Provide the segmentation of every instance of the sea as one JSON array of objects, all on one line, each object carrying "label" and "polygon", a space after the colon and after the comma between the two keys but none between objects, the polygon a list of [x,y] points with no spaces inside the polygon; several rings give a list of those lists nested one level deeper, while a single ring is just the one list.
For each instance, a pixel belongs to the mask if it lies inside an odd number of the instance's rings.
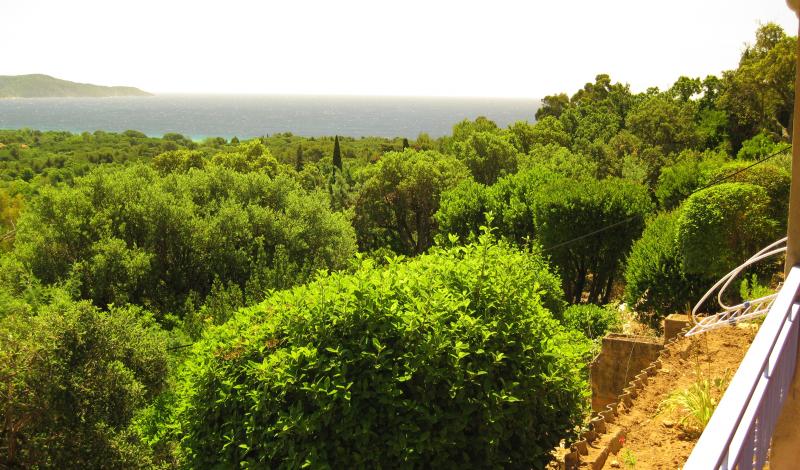
[{"label": "sea", "polygon": [[205,95],[158,95],[149,97],[69,98],[0,99],[0,129],[14,129],[63,130],[75,133],[100,130],[116,132],[136,130],[155,137],[174,132],[198,140],[208,137],[249,138],[285,132],[303,136],[326,136],[337,135],[353,137],[370,136],[415,138],[423,132],[434,138],[451,133],[453,125],[462,120],[485,116],[503,127],[520,120],[532,122],[540,101],[535,99],[375,97],[356,96]]}]

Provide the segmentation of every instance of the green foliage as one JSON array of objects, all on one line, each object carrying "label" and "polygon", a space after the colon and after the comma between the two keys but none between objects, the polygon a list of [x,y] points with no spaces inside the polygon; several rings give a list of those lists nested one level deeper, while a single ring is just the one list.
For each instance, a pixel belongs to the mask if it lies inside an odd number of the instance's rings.
[{"label": "green foliage", "polygon": [[[629,181],[610,179],[601,181],[593,180],[582,181],[559,179],[548,184],[534,200],[532,208],[536,237],[549,251],[562,276],[568,301],[572,303],[580,303],[584,292],[588,292],[589,302],[609,303],[615,277],[621,261],[643,229],[646,215],[652,211],[652,204],[645,188]],[[597,231],[613,224],[620,224],[616,230]],[[577,240],[572,239],[587,234],[593,235]],[[571,241],[570,245],[560,246],[565,241]]]},{"label": "green foliage", "polygon": [[473,134],[481,132],[492,133],[500,133],[500,128],[492,121],[483,116],[479,116],[473,121],[466,119],[459,123],[453,126],[452,139],[453,142],[461,142],[465,141]]},{"label": "green foliage", "polygon": [[780,145],[774,142],[771,137],[762,131],[754,137],[743,142],[741,147],[736,155],[737,159],[744,160],[759,160],[770,155],[778,149]]},{"label": "green foliage", "polygon": [[545,96],[542,100],[541,106],[537,110],[535,116],[536,120],[542,120],[550,116],[557,118],[559,118],[563,112],[569,105],[569,99],[568,95],[564,93],[559,93],[561,94]]},{"label": "green foliage", "polygon": [[788,214],[789,195],[791,183],[791,175],[788,170],[770,162],[760,164],[749,168],[753,162],[739,161],[733,161],[709,171],[707,179],[711,181],[721,181],[723,177],[728,182],[738,182],[752,184],[764,188],[769,198],[769,208],[770,216],[778,225],[779,231],[785,231]]},{"label": "green foliage", "polygon": [[712,152],[704,154],[689,151],[681,153],[676,163],[663,168],[659,177],[655,192],[660,207],[665,210],[671,210],[675,208],[696,189],[709,182],[714,180],[712,173],[725,163],[725,156]]},{"label": "green foliage", "polygon": [[419,151],[407,149],[402,152],[388,152],[379,162],[368,169],[366,179],[359,193],[355,208],[355,223],[361,249],[370,250],[385,246],[398,253],[409,255],[420,254],[431,246],[436,229],[436,220],[434,216],[439,207],[440,195],[468,177],[466,166],[453,157],[446,156],[434,151]]},{"label": "green foliage", "polygon": [[518,153],[507,136],[489,132],[476,132],[471,134],[464,141],[458,141],[453,144],[453,150],[455,155],[467,165],[476,181],[485,184],[492,184],[502,176],[516,172]]},{"label": "green foliage", "polygon": [[622,461],[626,468],[631,470],[636,468],[637,458],[635,454],[629,449],[624,449],[621,454]]},{"label": "green foliage", "polygon": [[661,319],[668,314],[686,311],[690,303],[698,299],[716,280],[778,237],[778,223],[770,217],[769,197],[762,187],[744,183],[723,183],[700,191],[691,196],[680,209],[669,213],[663,213],[649,221],[641,238],[634,244],[625,269],[625,300],[654,327],[658,327]]},{"label": "green foliage", "polygon": [[215,153],[211,160],[213,164],[228,168],[241,173],[252,172],[261,172],[273,177],[278,173],[278,162],[268,149],[256,140],[252,140],[240,145],[233,151]]},{"label": "green foliage", "polygon": [[766,132],[774,136],[791,135],[791,120],[794,98],[794,88],[796,61],[796,38],[787,36],[779,26],[772,22],[759,26],[754,44],[748,46],[742,54],[738,69],[724,73],[718,101],[718,106],[729,114],[729,129],[734,151],[738,151],[743,142],[762,132]]},{"label": "green foliage", "polygon": [[532,125],[525,122],[517,122],[510,126],[508,131],[510,135],[511,141],[518,151],[524,154],[528,154],[534,145],[546,146],[551,144],[565,147],[569,147],[571,143],[571,137],[566,131],[562,123],[556,118],[552,116],[548,116]]},{"label": "green foliage", "polygon": [[136,411],[143,407],[165,388],[167,371],[166,337],[149,315],[137,308],[115,308],[108,312],[100,311],[88,303],[61,300],[42,306],[34,315],[11,315],[0,319],[0,420],[2,427],[0,449],[0,466],[12,468],[64,467],[83,468],[150,468],[148,449],[131,437],[128,427]]},{"label": "green foliage", "polygon": [[681,102],[675,100],[668,96],[659,94],[646,98],[631,110],[626,119],[627,127],[646,144],[661,148],[666,154],[686,149],[696,148],[700,143],[695,124],[696,104],[692,101]]},{"label": "green foliage", "polygon": [[722,183],[695,193],[685,202],[678,222],[677,241],[683,260],[683,269],[688,273],[718,278],[725,274],[742,262],[753,253],[775,240],[778,236],[777,222],[770,218],[769,197],[764,189],[758,186],[744,183]]},{"label": "green foliage", "polygon": [[[304,281],[319,268],[338,269],[346,266],[355,249],[354,230],[341,214],[332,214],[322,193],[308,194],[289,178],[281,175],[273,180],[261,172],[241,173],[222,167],[163,175],[146,166],[133,166],[124,170],[96,171],[77,181],[74,187],[46,188],[33,200],[19,223],[15,253],[44,282],[50,284],[70,279],[78,283],[81,297],[91,299],[99,306],[129,302],[148,307],[160,313],[180,313],[191,292],[207,295],[216,276],[224,283],[233,282],[243,289],[255,279],[270,279],[256,276],[273,268],[278,247],[284,247],[290,262],[294,264],[293,272],[286,274],[291,284]],[[259,285],[262,291],[279,285]]]},{"label": "green foliage", "polygon": [[599,173],[599,164],[586,156],[574,153],[567,148],[554,144],[549,144],[545,146],[536,144],[532,146],[527,156],[521,157],[519,165],[521,172],[527,170],[539,171],[546,170],[550,172],[570,178],[580,179],[593,178]]},{"label": "green foliage", "polygon": [[542,258],[483,238],[479,244],[439,249],[409,261],[396,259],[380,270],[367,261],[351,275],[332,274],[306,286],[273,294],[265,303],[237,315],[231,322],[210,332],[196,348],[180,390],[177,417],[187,464],[192,467],[344,467],[417,466],[542,467],[550,458],[548,450],[582,421],[586,395],[586,361],[591,347],[581,335],[564,330],[542,305],[542,279],[551,277]]},{"label": "green foliage", "polygon": [[[550,254],[562,277],[568,302],[581,303],[584,292],[588,292],[590,302],[608,303],[620,263],[643,228],[645,216],[653,209],[645,187],[629,181],[613,179],[604,180],[563,178],[540,167],[532,167],[524,172],[502,179],[491,187],[465,183],[445,195],[442,207],[437,215],[443,233],[452,233],[466,238],[469,231],[485,223],[484,213],[491,211],[495,218],[492,225],[498,228],[498,233],[521,244],[534,240],[547,248],[554,247]],[[621,221],[627,221],[617,230],[602,231],[585,238],[573,241],[575,237],[591,233]],[[567,241],[572,241],[569,245],[558,246]]]},{"label": "green foliage", "polygon": [[606,333],[620,331],[622,327],[622,321],[618,311],[610,306],[604,307],[592,304],[577,304],[567,307],[563,314],[562,324],[570,329],[580,331],[589,339],[598,339],[603,337]]},{"label": "green foliage", "polygon": [[441,195],[440,207],[435,216],[441,233],[449,235],[457,235],[463,242],[476,234],[480,233],[480,229],[486,222],[485,214],[491,210],[491,195],[488,187],[471,179],[464,179],[456,186]]},{"label": "green foliage", "polygon": [[659,327],[660,320],[668,314],[684,311],[689,303],[699,298],[703,290],[711,286],[696,276],[687,276],[683,271],[681,253],[676,239],[680,211],[662,213],[648,221],[641,237],[633,245],[627,260],[624,276],[626,284],[625,291],[625,301],[642,315],[642,319],[652,326]]},{"label": "green foliage", "polygon": [[679,423],[685,430],[693,435],[700,435],[708,423],[731,378],[727,376],[716,378],[703,378],[691,384],[688,388],[673,392],[661,405],[662,411],[679,414]]},{"label": "green foliage", "polygon": [[342,164],[342,159],[338,136],[339,135],[335,136],[333,152],[332,160],[334,167],[341,171],[343,163]]},{"label": "green foliage", "polygon": [[744,300],[752,300],[767,296],[775,293],[775,289],[760,283],[756,274],[752,274],[749,279],[745,277],[740,284],[740,297]]},{"label": "green foliage", "polygon": [[177,172],[187,173],[191,168],[203,169],[205,163],[203,152],[194,150],[179,150],[175,151],[170,151],[160,154],[153,158],[152,164],[160,173],[165,174]]}]

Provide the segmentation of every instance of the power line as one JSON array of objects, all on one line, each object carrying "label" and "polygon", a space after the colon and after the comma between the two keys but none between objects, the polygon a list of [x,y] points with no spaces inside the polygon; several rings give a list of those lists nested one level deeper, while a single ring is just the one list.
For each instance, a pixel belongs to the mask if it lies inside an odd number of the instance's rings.
[{"label": "power line", "polygon": [[[730,174],[720,177],[705,185],[690,192],[685,198],[686,198],[700,191],[720,183],[748,170],[777,156],[782,154],[791,147],[791,144],[753,163]],[[630,222],[640,216],[632,216],[628,218],[574,238],[557,244],[542,250],[543,253],[581,240]]]},{"label": "power line", "polygon": [[721,182],[731,178],[752,168],[773,158],[782,154],[791,147],[791,144],[767,156],[760,160],[755,161],[755,162],[728,175],[718,178],[707,184],[701,187],[696,189],[684,197],[688,197],[699,191],[720,183]]}]

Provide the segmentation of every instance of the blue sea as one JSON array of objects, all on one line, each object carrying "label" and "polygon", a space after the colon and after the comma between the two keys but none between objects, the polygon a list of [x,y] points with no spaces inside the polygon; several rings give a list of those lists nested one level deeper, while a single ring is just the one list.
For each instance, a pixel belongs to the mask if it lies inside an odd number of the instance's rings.
[{"label": "blue sea", "polygon": [[464,119],[486,116],[502,127],[519,120],[533,121],[540,101],[532,99],[442,98],[319,96],[236,95],[159,95],[150,97],[0,99],[0,129],[29,128],[43,130],[63,130],[75,132],[102,130],[118,132],[133,129],[155,137],[173,131],[198,140],[210,136],[248,138],[288,131],[301,136],[327,136],[335,134],[354,137],[371,136],[414,138],[423,131],[435,138],[450,133],[454,124]]}]

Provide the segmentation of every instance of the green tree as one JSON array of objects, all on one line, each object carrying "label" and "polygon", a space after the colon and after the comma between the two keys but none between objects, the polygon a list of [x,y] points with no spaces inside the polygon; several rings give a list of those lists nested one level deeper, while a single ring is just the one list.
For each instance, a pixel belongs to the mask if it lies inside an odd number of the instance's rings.
[{"label": "green tree", "polygon": [[714,171],[725,164],[726,155],[713,152],[699,153],[695,151],[685,151],[678,156],[677,163],[662,168],[655,190],[655,194],[661,208],[667,210],[674,209],[695,190],[713,180],[709,179]]},{"label": "green tree", "polygon": [[471,134],[465,140],[455,142],[453,149],[456,156],[466,164],[476,181],[491,185],[501,176],[516,172],[518,153],[507,136],[496,133],[479,131]]},{"label": "green tree", "polygon": [[661,328],[661,320],[670,313],[687,313],[692,305],[717,279],[694,274],[689,274],[684,271],[682,254],[677,239],[680,214],[680,209],[672,212],[665,212],[649,219],[642,235],[633,245],[625,267],[625,301],[640,315],[640,319],[656,328]]},{"label": "green tree", "polygon": [[762,131],[768,132],[776,136],[791,135],[792,127],[791,123],[794,97],[794,87],[796,56],[796,38],[787,36],[779,26],[773,23],[768,23],[758,28],[755,43],[747,47],[742,54],[738,69],[723,73],[723,84],[718,100],[719,107],[725,110],[730,117],[730,134],[734,151],[738,151],[742,143]]},{"label": "green tree", "polygon": [[202,168],[205,164],[203,152],[196,150],[177,150],[162,153],[153,158],[152,164],[160,173],[164,174],[176,172],[186,172],[193,168]]},{"label": "green tree", "polygon": [[[532,208],[536,239],[547,249],[562,278],[567,299],[571,303],[580,303],[587,292],[589,302],[605,304],[610,301],[614,284],[622,262],[633,242],[641,234],[647,214],[651,212],[652,206],[646,187],[631,182],[612,178],[601,181],[558,179],[541,188],[541,195],[533,199]],[[604,230],[613,224],[618,224],[616,229]]]},{"label": "green tree", "polygon": [[626,117],[627,128],[646,144],[653,146],[660,147],[664,153],[672,153],[687,149],[696,149],[701,143],[695,124],[696,102],[689,100],[676,100],[665,94],[659,94],[646,99],[633,108]]},{"label": "green tree", "polygon": [[671,97],[685,103],[689,101],[694,97],[698,95],[702,92],[702,81],[698,78],[690,78],[682,75],[673,85],[667,93]]},{"label": "green tree", "polygon": [[436,227],[434,215],[438,209],[441,194],[468,176],[467,168],[455,158],[432,151],[419,151],[407,149],[402,152],[390,152],[368,169],[367,178],[359,192],[355,207],[355,222],[361,248],[368,250],[387,246],[396,252],[408,255],[420,254],[432,245]]},{"label": "green tree", "polygon": [[479,116],[473,121],[466,119],[453,126],[452,137],[452,142],[462,142],[468,139],[471,135],[479,132],[494,133],[498,133],[502,130],[496,125],[496,123],[483,116]]},{"label": "green tree", "polygon": [[129,302],[145,306],[159,314],[182,312],[187,298],[194,293],[205,298],[217,276],[224,283],[234,282],[243,290],[254,274],[272,268],[277,246],[283,246],[298,269],[292,274],[294,282],[302,282],[320,268],[337,269],[345,267],[356,248],[354,231],[344,215],[332,213],[326,195],[318,192],[308,194],[290,177],[284,174],[273,179],[259,171],[240,173],[223,166],[214,165],[202,170],[162,175],[148,165],[136,165],[123,169],[99,169],[76,181],[75,187],[44,188],[20,218],[14,252],[46,285],[72,281],[84,299],[92,299],[100,308],[112,303]]},{"label": "green tree", "polygon": [[342,169],[342,159],[341,152],[338,135],[335,136],[333,152],[333,163],[334,167],[341,171]]},{"label": "green tree", "polygon": [[211,160],[213,164],[234,170],[241,173],[254,172],[262,172],[272,177],[276,176],[278,172],[279,164],[276,158],[272,155],[271,151],[267,148],[258,140],[252,140],[239,145],[232,151],[225,151],[214,154]]},{"label": "green tree", "polygon": [[542,104],[537,110],[535,116],[537,121],[541,120],[549,116],[556,118],[559,118],[563,112],[569,105],[569,96],[562,92],[561,94],[545,96],[542,100]]}]

